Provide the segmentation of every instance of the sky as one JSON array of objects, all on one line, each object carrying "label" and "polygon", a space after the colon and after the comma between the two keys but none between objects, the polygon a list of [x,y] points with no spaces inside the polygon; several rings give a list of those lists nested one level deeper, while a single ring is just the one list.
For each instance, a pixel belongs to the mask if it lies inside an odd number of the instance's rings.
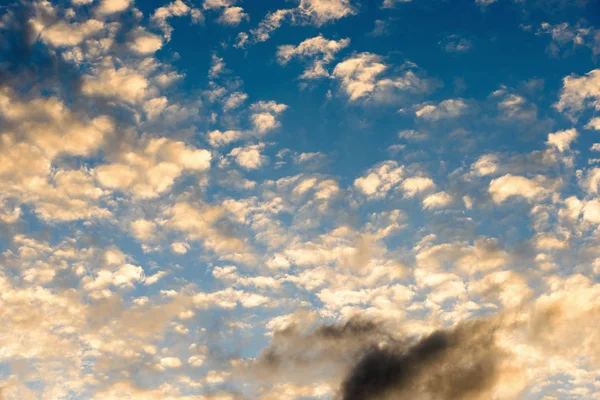
[{"label": "sky", "polygon": [[0,5],[0,399],[187,400],[433,400],[600,399],[600,42],[600,6],[594,0],[174,0],[113,0],[3,1]]}]

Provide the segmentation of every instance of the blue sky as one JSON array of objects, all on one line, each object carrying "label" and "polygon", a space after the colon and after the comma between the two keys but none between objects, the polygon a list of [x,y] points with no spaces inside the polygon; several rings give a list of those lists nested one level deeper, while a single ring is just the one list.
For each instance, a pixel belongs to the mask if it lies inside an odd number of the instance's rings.
[{"label": "blue sky", "polygon": [[74,0],[5,2],[0,6],[0,344],[0,399],[261,399],[441,399],[600,399],[600,282],[600,166],[600,68],[600,10],[594,1],[528,0],[300,0],[280,1],[200,0],[194,1]]}]

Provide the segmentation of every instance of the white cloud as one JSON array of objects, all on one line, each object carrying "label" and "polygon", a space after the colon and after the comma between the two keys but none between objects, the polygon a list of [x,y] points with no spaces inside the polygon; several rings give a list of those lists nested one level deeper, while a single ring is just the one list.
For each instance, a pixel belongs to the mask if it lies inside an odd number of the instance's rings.
[{"label": "white cloud", "polygon": [[305,79],[316,79],[329,76],[326,66],[334,60],[337,53],[349,45],[351,39],[342,39],[338,41],[325,39],[321,35],[316,37],[304,40],[298,46],[288,45],[279,46],[277,52],[277,57],[280,64],[284,65],[294,58],[309,59],[313,59],[312,66],[304,71],[300,78]]},{"label": "white cloud", "polygon": [[223,110],[225,111],[229,111],[237,108],[240,106],[247,100],[248,96],[246,93],[240,92],[234,92],[229,95],[227,99],[224,100],[223,105]]},{"label": "white cloud", "polygon": [[175,357],[165,357],[160,359],[160,365],[162,368],[166,368],[170,369],[177,368],[181,367],[182,364],[179,358]]},{"label": "white cloud", "polygon": [[260,102],[252,104],[250,108],[252,112],[251,119],[253,125],[256,133],[259,135],[263,135],[269,131],[273,130],[279,127],[280,123],[277,119],[278,116],[286,110],[288,106],[284,104],[280,104],[273,101],[260,101]]},{"label": "white cloud", "polygon": [[385,77],[381,76],[389,69],[389,66],[383,63],[383,57],[370,53],[361,53],[352,56],[341,62],[336,65],[333,71],[333,76],[340,80],[341,86],[343,90],[348,96],[350,101],[355,101],[360,99],[381,102],[388,102],[395,101],[399,93],[421,93],[427,91],[429,87],[429,83],[419,77],[410,69],[403,72],[402,76]]},{"label": "white cloud", "polygon": [[145,55],[154,53],[162,47],[163,41],[161,37],[157,35],[148,32],[142,28],[138,28],[132,32],[130,41],[128,45],[131,50],[139,54]]},{"label": "white cloud", "polygon": [[546,190],[539,182],[525,178],[525,177],[507,174],[499,178],[492,180],[489,187],[489,192],[496,203],[501,203],[510,197],[523,197],[529,200],[539,199],[545,196],[547,192]]},{"label": "white cloud", "polygon": [[177,254],[186,254],[190,247],[187,243],[183,242],[173,242],[170,247],[172,252],[173,252]]},{"label": "white cloud", "polygon": [[35,30],[39,32],[39,37],[42,41],[55,47],[70,47],[78,45],[86,39],[98,33],[104,29],[104,23],[94,19],[90,19],[82,23],[68,23],[64,21],[59,21],[49,26],[44,26],[42,22],[37,20],[32,20],[31,22]]},{"label": "white cloud", "polygon": [[471,41],[467,39],[461,37],[457,35],[450,35],[444,40],[439,43],[442,47],[447,53],[465,53],[471,50],[473,45]]},{"label": "white cloud", "polygon": [[416,111],[415,114],[418,118],[434,121],[447,118],[455,118],[465,113],[468,108],[467,104],[465,103],[463,99],[449,99],[441,102],[437,105],[426,105]]},{"label": "white cloud", "polygon": [[440,192],[433,194],[429,195],[423,199],[423,209],[433,209],[442,208],[450,204],[454,200],[451,196],[444,192]]},{"label": "white cloud", "polygon": [[398,163],[394,161],[386,161],[366,171],[366,173],[361,177],[357,178],[354,182],[354,186],[364,194],[371,198],[380,198],[384,197],[401,182],[404,174],[404,167],[398,165]]},{"label": "white cloud", "polygon": [[594,117],[596,118],[592,118],[585,126],[586,129],[593,130],[600,130],[600,117]]},{"label": "white cloud", "polygon": [[[261,42],[268,40],[272,32],[280,28],[283,22],[287,20],[294,24],[303,25],[313,25],[318,27],[330,22],[335,21],[350,16],[355,15],[357,11],[351,4],[350,0],[299,0],[299,4],[296,8],[286,9],[281,9],[268,13],[255,29],[249,30],[252,37],[250,42],[254,43]],[[249,40],[250,35],[242,32],[238,37],[238,42],[235,47],[244,47]]]},{"label": "white cloud", "polygon": [[109,15],[117,13],[124,11],[129,7],[133,0],[101,0],[100,4],[97,6],[96,10],[99,14],[104,15]]},{"label": "white cloud", "polygon": [[570,144],[576,139],[578,134],[576,129],[567,129],[569,130],[559,131],[548,135],[547,145],[555,147],[558,151],[563,152],[570,149]]},{"label": "white cloud", "polygon": [[583,213],[583,220],[593,223],[600,224],[600,200],[594,199],[586,202],[582,209]]},{"label": "white cloud", "polygon": [[226,72],[226,66],[223,60],[223,58],[219,57],[214,54],[213,54],[211,58],[211,65],[209,70],[208,77],[213,79]]},{"label": "white cloud", "polygon": [[499,156],[492,154],[486,154],[478,158],[476,162],[471,165],[471,171],[475,174],[481,176],[485,176],[493,174],[498,170],[500,162]]},{"label": "white cloud", "polygon": [[102,186],[113,189],[132,192],[136,197],[147,198],[153,198],[170,189],[176,179],[185,171],[200,172],[206,170],[210,167],[211,155],[209,151],[188,146],[184,143],[164,138],[151,139],[141,148],[136,152],[125,152],[121,154],[119,159],[112,163],[99,165],[95,170],[95,175]]},{"label": "white cloud", "polygon": [[387,8],[394,8],[400,3],[408,3],[412,1],[413,0],[383,0],[382,7],[382,8],[386,9]]},{"label": "white cloud", "polygon": [[268,161],[268,158],[262,155],[261,152],[265,145],[260,144],[258,145],[251,145],[244,147],[238,147],[233,149],[228,155],[234,157],[238,165],[247,170],[258,169]]},{"label": "white cloud", "polygon": [[87,96],[119,99],[129,103],[138,103],[144,99],[148,94],[147,90],[149,85],[148,81],[144,75],[133,69],[127,67],[123,67],[116,69],[111,66],[105,66],[98,71],[94,76],[90,75],[83,76],[81,92]]},{"label": "white cloud", "polygon": [[[435,183],[431,178],[423,177],[412,177],[406,179],[402,184],[402,188],[404,191],[406,197],[413,197],[416,195],[435,188]],[[433,205],[434,200],[429,199]],[[440,200],[445,196],[440,195]]]},{"label": "white cloud", "polygon": [[217,147],[224,146],[240,139],[243,137],[243,132],[236,130],[230,130],[222,132],[223,131],[215,130],[208,133],[207,137],[209,144],[213,147]]},{"label": "white cloud", "polygon": [[244,20],[249,20],[249,14],[245,13],[243,7],[228,7],[223,10],[220,16],[217,20],[220,24],[231,26],[236,26],[240,24]]},{"label": "white cloud", "polygon": [[600,110],[600,69],[595,69],[582,76],[571,75],[564,78],[559,100],[555,105],[557,111],[565,112],[569,114],[577,114],[587,107],[591,107],[596,110]]},{"label": "white cloud", "polygon": [[156,224],[152,221],[141,219],[137,219],[131,223],[132,232],[135,238],[141,241],[146,241],[152,239],[154,236],[156,228]]},{"label": "white cloud", "polygon": [[174,1],[165,6],[157,8],[151,16],[151,21],[154,23],[163,31],[166,41],[170,41],[173,30],[172,26],[168,22],[168,20],[173,17],[179,17],[187,15],[190,15],[194,23],[204,23],[204,16],[200,10],[195,8],[191,8],[181,0],[174,0]]}]

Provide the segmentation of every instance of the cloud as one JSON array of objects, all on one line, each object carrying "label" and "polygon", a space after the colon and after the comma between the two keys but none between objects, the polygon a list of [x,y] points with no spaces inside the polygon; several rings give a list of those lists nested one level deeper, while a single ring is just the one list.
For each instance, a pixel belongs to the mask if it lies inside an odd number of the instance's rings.
[{"label": "cloud", "polygon": [[382,8],[387,9],[394,8],[400,3],[408,3],[412,1],[413,0],[383,0],[382,7]]},{"label": "cloud", "polygon": [[269,39],[272,32],[280,28],[285,21],[288,21],[295,25],[311,25],[319,27],[328,23],[357,14],[356,10],[349,0],[299,0],[297,8],[283,9],[276,10],[268,13],[258,25],[255,29],[250,29],[250,35],[244,33],[240,33],[236,47],[244,47],[248,42],[253,43],[263,42]]},{"label": "cloud", "polygon": [[300,77],[302,79],[316,79],[330,76],[325,66],[334,60],[337,53],[349,45],[351,39],[342,39],[338,41],[325,39],[322,35],[313,38],[307,39],[302,42],[297,46],[287,45],[278,46],[277,57],[280,64],[284,65],[294,58],[307,59],[313,59],[312,66],[304,71]]},{"label": "cloud", "polygon": [[230,130],[222,132],[218,130],[215,130],[208,133],[207,137],[209,144],[213,147],[217,147],[224,146],[235,141],[240,140],[243,136],[243,132],[236,130]]},{"label": "cloud", "polygon": [[101,15],[106,16],[125,11],[131,4],[132,0],[102,0],[98,6],[97,5],[96,11]]},{"label": "cloud", "polygon": [[227,99],[224,100],[223,105],[223,110],[227,112],[228,111],[236,109],[239,107],[247,100],[248,96],[246,93],[240,92],[234,92],[229,95]]},{"label": "cloud", "polygon": [[434,396],[440,400],[461,398],[468,396],[475,398],[491,393],[498,374],[498,364],[501,359],[500,351],[495,347],[493,328],[484,322],[465,323],[453,330],[434,332],[406,349],[384,348],[370,350],[353,368],[342,384],[341,398],[345,400],[373,399],[385,396],[400,399],[429,396]]},{"label": "cloud", "polygon": [[445,52],[450,53],[464,53],[468,52],[472,49],[473,45],[471,41],[467,39],[463,38],[458,35],[451,35],[439,42],[440,46],[444,49]]},{"label": "cloud", "polygon": [[380,102],[384,103],[396,101],[401,94],[417,94],[429,91],[430,83],[423,79],[419,78],[413,70],[409,69],[403,72],[402,76],[383,77],[384,74],[390,67],[383,63],[383,57],[370,53],[361,53],[352,56],[337,64],[333,71],[333,76],[340,81],[341,87],[351,102],[358,100]]},{"label": "cloud", "polygon": [[364,194],[372,198],[380,198],[384,197],[401,182],[404,174],[404,168],[394,161],[386,161],[370,169],[361,177],[357,178],[354,182],[354,186]]},{"label": "cloud", "polygon": [[226,7],[222,12],[221,16],[217,20],[220,24],[231,26],[236,26],[240,24],[244,20],[249,20],[249,17],[247,13],[245,13],[242,7]]},{"label": "cloud", "polygon": [[155,233],[156,225],[154,222],[142,219],[137,219],[131,223],[131,229],[133,234],[135,238],[141,241],[145,241],[149,240],[153,238]]},{"label": "cloud", "polygon": [[547,190],[543,187],[541,183],[521,176],[507,174],[503,176],[492,180],[489,187],[489,191],[495,203],[501,203],[511,197],[523,197],[529,200],[537,200],[542,198],[547,195]]},{"label": "cloud", "polygon": [[238,147],[233,149],[228,155],[234,157],[238,165],[247,170],[257,169],[264,165],[268,160],[268,158],[262,155],[261,152],[265,145],[251,145],[244,147]]},{"label": "cloud", "polygon": [[87,75],[82,78],[82,93],[87,96],[108,98],[121,100],[133,104],[141,102],[148,94],[149,82],[144,75],[133,69],[126,67],[115,68],[111,66],[104,66],[94,75]]},{"label": "cloud", "polygon": [[[402,184],[402,188],[405,193],[405,197],[413,197],[418,194],[435,188],[435,183],[431,178],[423,177],[412,177],[406,179]],[[444,197],[442,194],[438,200]]]},{"label": "cloud", "polygon": [[151,54],[157,51],[162,47],[163,43],[162,38],[159,36],[148,32],[142,28],[138,28],[132,32],[130,41],[128,45],[131,50],[139,54]]},{"label": "cloud", "polygon": [[204,23],[204,16],[200,10],[196,8],[191,8],[181,0],[174,0],[174,1],[165,6],[160,7],[155,10],[150,19],[156,25],[162,30],[166,41],[170,41],[172,36],[173,28],[167,21],[173,17],[178,17],[190,15],[193,23]]},{"label": "cloud", "polygon": [[600,31],[596,30],[580,21],[575,26],[571,26],[568,22],[553,25],[546,22],[541,23],[540,27],[536,33],[537,36],[546,35],[550,35],[552,40],[546,50],[552,57],[566,56],[573,52],[577,47],[587,47],[591,49],[594,55],[600,54]]},{"label": "cloud", "polygon": [[463,99],[449,99],[441,102],[437,105],[426,105],[417,110],[415,113],[416,117],[426,120],[435,121],[448,118],[455,118],[465,113],[468,107]]},{"label": "cloud", "polygon": [[100,165],[95,168],[95,174],[101,185],[107,188],[130,192],[136,197],[145,198],[154,198],[171,188],[177,178],[186,171],[201,172],[209,169],[212,156],[209,151],[188,146],[184,143],[164,138],[149,139],[137,152],[123,152],[115,162]]},{"label": "cloud", "polygon": [[567,113],[569,115],[575,115],[589,107],[600,111],[600,70],[596,69],[589,72],[585,75],[579,77],[575,75],[568,76],[564,78],[559,100],[554,106],[558,111]]},{"label": "cloud", "polygon": [[433,194],[429,195],[423,199],[423,209],[431,209],[442,208],[450,204],[454,200],[451,196],[444,192],[440,192]]},{"label": "cloud", "polygon": [[277,118],[281,114],[289,107],[284,104],[280,104],[273,101],[260,101],[251,105],[250,108],[252,112],[251,119],[255,131],[260,137],[266,133],[279,127],[280,123]]},{"label": "cloud", "polygon": [[569,150],[571,143],[576,139],[578,134],[576,129],[567,129],[569,130],[559,131],[548,135],[547,145],[555,147],[558,151],[563,152]]},{"label": "cloud", "polygon": [[600,117],[596,117],[594,118],[593,118],[585,125],[585,129],[594,130],[600,130]]},{"label": "cloud", "polygon": [[86,39],[100,32],[104,29],[104,23],[98,20],[90,19],[82,23],[68,23],[64,21],[58,21],[48,26],[44,26],[42,21],[33,19],[31,23],[36,31],[39,33],[39,37],[43,42],[55,47],[72,47],[78,45]]}]

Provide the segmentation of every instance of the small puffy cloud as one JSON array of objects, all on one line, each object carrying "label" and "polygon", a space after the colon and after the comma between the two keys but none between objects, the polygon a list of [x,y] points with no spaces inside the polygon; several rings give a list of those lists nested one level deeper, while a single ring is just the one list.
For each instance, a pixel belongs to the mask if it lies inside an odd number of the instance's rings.
[{"label": "small puffy cloud", "polygon": [[585,126],[586,129],[593,130],[600,130],[600,117],[594,117],[596,118],[592,118]]},{"label": "small puffy cloud", "polygon": [[195,8],[191,8],[181,0],[175,0],[167,5],[157,8],[151,16],[151,21],[159,27],[163,31],[165,39],[169,41],[172,35],[173,29],[168,20],[173,17],[179,17],[187,15],[190,15],[193,23],[200,23],[204,22],[204,17],[201,11]]},{"label": "small puffy cloud", "polygon": [[442,208],[450,204],[453,200],[451,196],[445,192],[440,192],[426,196],[423,200],[423,209],[433,209]]},{"label": "small puffy cloud", "polygon": [[213,54],[211,58],[211,65],[209,70],[208,77],[213,79],[226,72],[226,65],[223,60],[223,58],[219,57],[214,54]]},{"label": "small puffy cloud", "polygon": [[249,17],[247,13],[245,13],[243,8],[238,6],[233,7],[228,7],[224,8],[221,14],[217,20],[217,22],[223,25],[236,26],[240,24],[244,20],[249,20]]},{"label": "small puffy cloud", "polygon": [[545,188],[538,182],[521,176],[516,176],[511,174],[507,174],[499,178],[492,180],[489,186],[489,192],[494,202],[501,203],[510,197],[523,197],[529,200],[533,200],[541,198],[545,196],[547,192]]},{"label": "small puffy cloud", "polygon": [[593,194],[594,195],[598,193],[600,182],[600,168],[596,167],[587,170],[585,175],[580,176],[580,180],[579,183],[582,188],[589,194]]},{"label": "small puffy cloud", "polygon": [[402,3],[408,3],[412,1],[413,0],[383,0],[382,7],[383,8],[385,9],[394,8],[399,4]]},{"label": "small puffy cloud", "polygon": [[166,357],[160,359],[160,367],[164,369],[164,368],[171,369],[175,368],[179,368],[182,364],[179,358],[175,357]]},{"label": "small puffy cloud", "polygon": [[145,277],[143,269],[141,267],[130,264],[125,264],[114,270],[102,269],[97,272],[95,278],[85,277],[82,281],[84,284],[84,288],[92,292],[102,293],[101,291],[111,286],[126,288],[133,288],[136,283],[144,282]]},{"label": "small puffy cloud", "polygon": [[154,235],[156,228],[156,224],[151,221],[142,219],[138,219],[133,221],[130,226],[134,237],[141,241],[146,241],[152,239]]},{"label": "small puffy cloud", "polygon": [[356,14],[356,11],[349,0],[300,0],[300,3],[298,7],[298,12],[300,16],[306,18],[310,24],[320,26],[331,21],[333,21]]},{"label": "small puffy cloud", "polygon": [[384,197],[401,182],[404,174],[404,167],[398,165],[398,163],[394,161],[386,161],[370,169],[361,177],[357,178],[354,182],[354,187],[367,196],[371,198],[380,198]]},{"label": "small puffy cloud", "polygon": [[230,232],[223,232],[216,226],[227,217],[225,207],[204,205],[198,205],[182,202],[176,204],[165,212],[169,219],[165,222],[165,227],[181,232],[185,233],[188,240],[200,241],[204,247],[221,254],[225,254],[233,252],[238,252],[246,249],[245,243]]},{"label": "small puffy cloud", "polygon": [[578,133],[576,129],[567,129],[569,130],[559,131],[548,135],[547,145],[554,147],[560,152],[563,152],[570,149],[570,145],[577,137]]},{"label": "small puffy cloud", "polygon": [[207,133],[207,139],[209,143],[212,147],[217,147],[224,146],[240,139],[243,137],[243,132],[236,130],[230,130],[222,132],[223,131],[215,130]]},{"label": "small puffy cloud", "polygon": [[356,14],[356,10],[352,5],[350,0],[299,0],[299,4],[296,8],[276,10],[268,13],[255,29],[250,30],[250,34],[243,32],[238,35],[238,42],[235,47],[244,47],[248,42],[253,43],[263,42],[269,39],[272,32],[280,28],[283,23],[287,21],[297,25],[311,25],[319,27],[327,23],[341,19]]},{"label": "small puffy cloud", "polygon": [[186,254],[190,247],[187,243],[183,242],[173,242],[170,247],[171,251],[177,254]]},{"label": "small puffy cloud", "polygon": [[514,93],[508,93],[506,88],[503,87],[492,94],[492,97],[498,97],[501,99],[498,103],[499,118],[503,120],[514,120],[528,122],[537,121],[538,113],[537,107],[522,96]]},{"label": "small puffy cloud", "polygon": [[163,43],[163,39],[159,36],[148,32],[142,28],[138,28],[129,35],[131,36],[128,45],[131,50],[139,54],[143,55],[152,54],[161,48]]},{"label": "small puffy cloud", "polygon": [[[406,179],[402,184],[402,188],[404,192],[406,197],[413,197],[416,195],[435,188],[435,183],[431,178],[423,177],[412,177]],[[440,195],[442,199],[445,196]]]},{"label": "small puffy cloud", "polygon": [[593,223],[600,224],[600,200],[594,199],[586,202],[582,209],[583,213],[583,220]]},{"label": "small puffy cloud", "polygon": [[99,14],[105,16],[110,15],[124,11],[132,4],[132,0],[102,0],[97,7],[96,10]]},{"label": "small puffy cloud", "polygon": [[497,155],[493,154],[487,154],[479,157],[471,166],[471,173],[480,176],[485,176],[494,174],[498,170],[500,163],[500,159]]},{"label": "small puffy cloud", "polygon": [[137,103],[143,100],[147,95],[147,91],[149,83],[145,76],[136,70],[127,67],[123,67],[116,69],[111,66],[105,66],[94,75],[87,75],[82,78],[82,85],[81,90],[83,94],[88,96],[118,99],[128,103]]},{"label": "small puffy cloud", "polygon": [[233,149],[229,154],[229,156],[233,157],[238,165],[247,170],[258,169],[268,161],[267,157],[263,156],[261,152],[265,146],[261,144],[256,145],[251,145],[244,147],[238,147]]},{"label": "small puffy cloud", "polygon": [[469,40],[461,37],[457,35],[450,35],[444,41],[439,42],[440,46],[444,49],[445,52],[450,53],[466,53],[472,49],[472,42]]},{"label": "small puffy cloud", "polygon": [[597,55],[600,35],[600,31],[588,26],[582,20],[573,26],[566,22],[553,25],[546,22],[542,23],[539,30],[535,34],[539,36],[544,35],[550,35],[552,40],[546,49],[549,54],[554,57],[560,57],[563,49],[566,49],[562,55],[566,55],[574,49],[578,47],[587,47],[592,49],[593,53]]},{"label": "small puffy cloud", "polygon": [[445,100],[436,105],[426,105],[422,107],[415,112],[415,115],[419,118],[432,121],[436,121],[441,119],[454,118],[463,114],[467,111],[468,107],[464,100],[459,98],[460,99],[451,99]]},{"label": "small puffy cloud", "polygon": [[291,265],[288,259],[282,254],[277,253],[279,254],[276,254],[270,259],[266,262],[267,267],[271,269],[279,270],[280,269],[288,269]]},{"label": "small puffy cloud", "polygon": [[280,104],[273,101],[260,101],[260,102],[252,104],[250,108],[252,112],[251,119],[254,129],[257,134],[262,135],[270,131],[279,127],[280,123],[277,118],[282,113],[286,110],[288,106],[284,104]]},{"label": "small puffy cloud", "polygon": [[248,96],[246,93],[240,92],[232,92],[223,102],[223,110],[225,111],[229,111],[235,109],[239,107],[247,100]]},{"label": "small puffy cloud", "polygon": [[48,26],[44,26],[41,21],[36,20],[32,20],[31,23],[34,29],[39,32],[39,38],[45,43],[55,47],[72,47],[78,45],[86,39],[98,33],[104,29],[104,23],[94,19],[90,19],[82,23],[68,23],[64,21],[60,21]]},{"label": "small puffy cloud", "polygon": [[554,106],[558,111],[570,114],[576,114],[588,107],[594,108],[596,110],[600,110],[600,69],[595,69],[582,76],[571,75],[564,78],[559,100]]},{"label": "small puffy cloud", "polygon": [[126,152],[120,155],[119,159],[112,163],[99,165],[95,170],[95,174],[101,185],[107,188],[130,191],[137,197],[146,198],[153,198],[170,189],[176,179],[185,171],[201,172],[210,168],[211,153],[206,150],[193,148],[183,143],[164,138],[149,140],[145,147],[141,148],[136,152]]},{"label": "small puffy cloud", "polygon": [[305,40],[297,46],[289,45],[283,45],[278,47],[277,53],[278,63],[284,65],[294,58],[307,59],[313,59],[312,66],[304,71],[300,78],[305,79],[315,79],[329,76],[326,66],[334,60],[337,53],[349,45],[351,39],[342,39],[338,41],[325,39],[321,35]]},{"label": "small puffy cloud", "polygon": [[395,101],[400,93],[410,93],[415,94],[422,93],[428,90],[430,86],[429,82],[418,77],[415,72],[409,69],[404,71],[401,76],[383,77],[384,73],[389,69],[389,66],[383,63],[383,58],[378,55],[370,53],[361,53],[352,56],[341,62],[336,65],[333,71],[333,76],[340,81],[342,90],[346,93],[351,102],[359,100],[359,99],[385,103]]},{"label": "small puffy cloud", "polygon": [[204,363],[204,361],[205,357],[197,355],[196,355],[189,357],[187,361],[188,364],[194,367],[201,367]]}]

